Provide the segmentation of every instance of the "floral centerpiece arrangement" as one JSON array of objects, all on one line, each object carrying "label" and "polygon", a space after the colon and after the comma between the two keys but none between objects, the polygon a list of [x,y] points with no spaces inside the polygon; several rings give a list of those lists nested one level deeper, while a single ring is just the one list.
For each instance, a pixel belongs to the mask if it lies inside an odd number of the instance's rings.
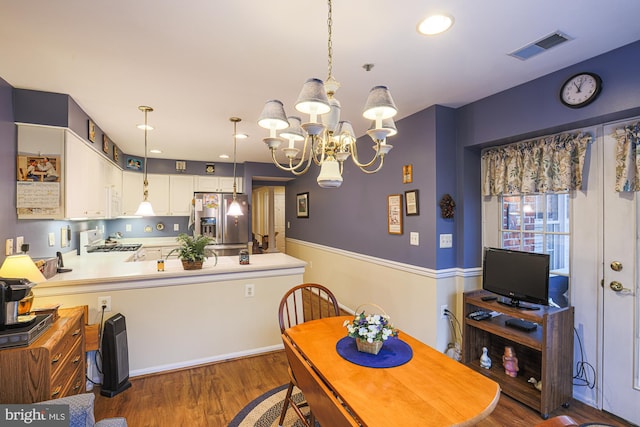
[{"label": "floral centerpiece arrangement", "polygon": [[398,333],[397,329],[390,323],[390,317],[386,314],[367,314],[363,311],[359,313],[357,309],[353,321],[346,320],[344,323],[348,331],[348,336],[356,339],[356,343],[359,351],[375,354],[379,352],[382,347],[383,342],[391,336],[397,337]]}]

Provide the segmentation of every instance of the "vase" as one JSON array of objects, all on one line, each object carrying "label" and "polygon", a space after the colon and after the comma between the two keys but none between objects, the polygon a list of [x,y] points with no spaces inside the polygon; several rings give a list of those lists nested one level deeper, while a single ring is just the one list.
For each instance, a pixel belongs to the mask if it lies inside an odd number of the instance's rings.
[{"label": "vase", "polygon": [[370,344],[367,340],[356,339],[357,350],[361,352],[369,353],[370,354],[377,355],[382,347],[384,341],[374,341]]},{"label": "vase", "polygon": [[202,269],[203,263],[203,261],[190,261],[182,260],[183,269],[186,270],[193,270]]}]

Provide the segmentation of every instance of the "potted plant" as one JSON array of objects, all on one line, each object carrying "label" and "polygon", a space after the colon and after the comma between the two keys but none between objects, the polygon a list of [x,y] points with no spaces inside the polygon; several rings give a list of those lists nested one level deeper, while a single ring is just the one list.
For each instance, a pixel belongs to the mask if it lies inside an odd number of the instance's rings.
[{"label": "potted plant", "polygon": [[214,256],[217,264],[217,255],[214,251],[206,249],[206,246],[213,243],[213,239],[202,235],[195,237],[190,236],[184,233],[182,233],[177,236],[177,240],[181,245],[181,246],[171,251],[169,255],[175,251],[178,251],[178,258],[182,261],[183,269],[188,270],[201,269],[204,261],[206,259],[210,256]]},{"label": "potted plant", "polygon": [[376,355],[382,347],[383,343],[391,336],[397,337],[398,333],[397,329],[391,324],[389,316],[381,308],[382,314],[366,314],[364,310],[359,313],[357,308],[353,321],[346,320],[344,323],[348,331],[348,336],[355,338],[358,351],[369,353]]}]

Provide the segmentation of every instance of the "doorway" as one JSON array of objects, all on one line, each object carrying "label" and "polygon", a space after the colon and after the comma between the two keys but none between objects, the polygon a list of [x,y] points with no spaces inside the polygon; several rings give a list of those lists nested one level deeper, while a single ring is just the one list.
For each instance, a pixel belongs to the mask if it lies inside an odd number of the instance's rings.
[{"label": "doorway", "polygon": [[[259,251],[268,252],[286,252],[285,202],[285,186],[254,186],[252,193],[252,225],[254,244],[254,248],[257,240]],[[273,237],[270,232],[271,220],[273,220]]]}]

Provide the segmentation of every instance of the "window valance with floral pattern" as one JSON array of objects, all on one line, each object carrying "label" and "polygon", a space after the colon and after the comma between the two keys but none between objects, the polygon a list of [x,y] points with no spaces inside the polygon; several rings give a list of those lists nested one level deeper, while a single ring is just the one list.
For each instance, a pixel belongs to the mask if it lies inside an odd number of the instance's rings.
[{"label": "window valance with floral pattern", "polygon": [[512,195],[536,193],[561,192],[577,189],[581,189],[584,162],[588,145],[592,138],[590,134],[576,133],[574,134],[558,134],[487,149],[482,153],[483,181],[482,192],[484,196],[501,195]]},{"label": "window valance with floral pattern", "polygon": [[640,191],[640,123],[636,123],[616,130],[613,135],[616,140],[616,176],[615,191],[620,192],[633,192]]}]

